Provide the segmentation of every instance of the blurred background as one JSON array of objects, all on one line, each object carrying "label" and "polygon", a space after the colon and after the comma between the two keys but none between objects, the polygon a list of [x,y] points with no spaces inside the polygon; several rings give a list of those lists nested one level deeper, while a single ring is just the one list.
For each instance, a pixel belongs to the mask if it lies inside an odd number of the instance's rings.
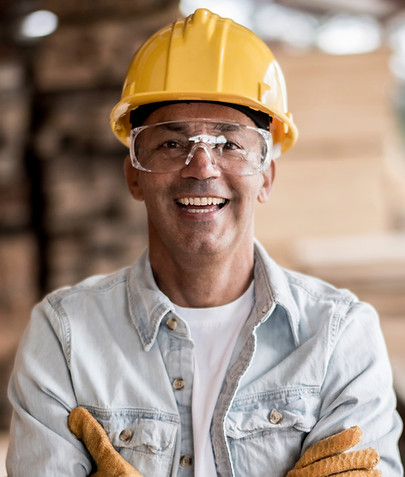
[{"label": "blurred background", "polygon": [[[297,145],[278,161],[277,179],[268,204],[257,207],[256,234],[273,257],[283,265],[323,277],[336,285],[352,289],[359,297],[372,303],[379,312],[393,366],[400,412],[405,401],[405,101],[405,3],[399,0],[210,0],[203,2],[185,0],[0,0],[0,431],[0,450],[6,446],[10,412],[5,392],[17,345],[35,302],[54,288],[75,283],[91,274],[108,272],[131,263],[147,244],[144,206],[129,198],[121,169],[126,150],[110,133],[108,116],[118,99],[126,70],[136,48],[158,28],[201,6],[248,26],[271,46],[286,76],[290,109],[301,133]],[[0,476],[2,472],[4,450],[0,451]]]}]

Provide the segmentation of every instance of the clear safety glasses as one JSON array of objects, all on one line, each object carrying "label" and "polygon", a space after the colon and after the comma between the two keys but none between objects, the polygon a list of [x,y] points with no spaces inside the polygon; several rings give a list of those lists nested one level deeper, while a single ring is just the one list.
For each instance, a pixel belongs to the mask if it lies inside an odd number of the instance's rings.
[{"label": "clear safety glasses", "polygon": [[213,165],[225,173],[239,175],[248,175],[262,172],[268,168],[272,157],[272,137],[269,131],[229,121],[220,121],[212,119],[191,119],[193,120],[169,121],[132,128],[130,138],[130,156],[133,167],[140,170],[153,173],[168,173],[177,171],[189,165],[195,155],[201,148]]}]

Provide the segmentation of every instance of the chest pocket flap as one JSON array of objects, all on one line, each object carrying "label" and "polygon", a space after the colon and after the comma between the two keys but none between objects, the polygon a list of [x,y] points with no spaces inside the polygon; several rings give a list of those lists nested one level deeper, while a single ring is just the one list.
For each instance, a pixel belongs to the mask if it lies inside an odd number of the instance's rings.
[{"label": "chest pocket flap", "polygon": [[233,439],[241,439],[252,436],[257,433],[269,432],[292,429],[303,432],[309,432],[316,423],[320,405],[319,390],[317,387],[296,387],[292,388],[284,389],[242,397],[235,400],[228,415],[226,426],[226,432],[228,436]]},{"label": "chest pocket flap", "polygon": [[125,410],[116,410],[90,411],[103,427],[116,450],[131,464],[140,472],[145,475],[167,475],[172,465],[176,439],[179,424],[177,416],[152,410]]}]

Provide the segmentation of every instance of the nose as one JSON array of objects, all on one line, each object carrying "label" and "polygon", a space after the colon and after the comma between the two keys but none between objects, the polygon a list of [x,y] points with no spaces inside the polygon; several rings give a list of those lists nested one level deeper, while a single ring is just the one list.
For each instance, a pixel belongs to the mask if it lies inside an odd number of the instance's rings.
[{"label": "nose", "polygon": [[185,167],[181,171],[182,178],[191,177],[202,180],[214,177],[218,177],[222,174],[219,168],[218,168],[210,146],[202,142],[194,144],[189,154],[185,163]]}]

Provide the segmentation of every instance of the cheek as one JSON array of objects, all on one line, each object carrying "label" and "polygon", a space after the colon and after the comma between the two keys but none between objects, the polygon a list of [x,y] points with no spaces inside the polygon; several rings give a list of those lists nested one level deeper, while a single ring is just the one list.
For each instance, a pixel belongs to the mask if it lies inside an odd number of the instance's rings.
[{"label": "cheek", "polygon": [[147,206],[147,204],[155,201],[160,192],[164,187],[164,185],[159,186],[159,178],[149,173],[145,172],[140,172],[136,183],[135,192],[141,200],[143,200]]},{"label": "cheek", "polygon": [[157,195],[151,188],[146,188],[142,193],[145,206],[148,212],[156,209],[157,207],[158,200]]},{"label": "cheek", "polygon": [[263,179],[260,175],[252,175],[250,176],[241,176],[238,180],[234,180],[230,187],[234,193],[234,197],[233,199],[235,207],[240,210],[241,213],[248,214],[254,210],[258,201],[260,202],[263,195],[262,191]]},{"label": "cheek", "polygon": [[142,192],[143,200],[148,213],[155,215],[163,212],[167,209],[169,201],[168,199],[169,195],[166,187],[162,186],[158,186],[149,180],[147,183],[140,183],[140,189]]}]

